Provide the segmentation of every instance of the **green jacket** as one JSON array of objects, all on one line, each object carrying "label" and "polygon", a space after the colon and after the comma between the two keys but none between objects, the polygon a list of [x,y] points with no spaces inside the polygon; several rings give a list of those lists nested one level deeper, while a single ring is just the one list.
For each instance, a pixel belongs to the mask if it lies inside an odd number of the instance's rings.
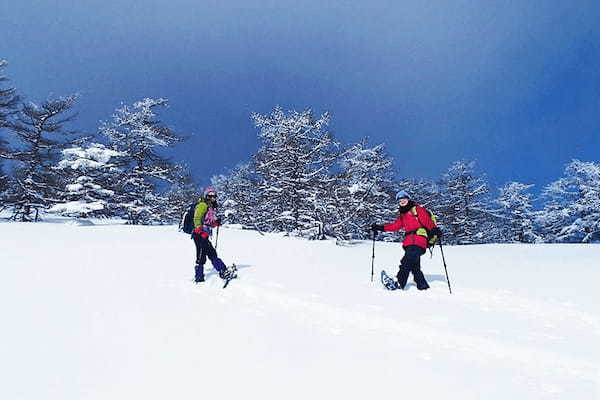
[{"label": "green jacket", "polygon": [[200,201],[196,206],[194,213],[194,228],[201,227],[204,223],[204,218],[208,210],[208,205],[205,201]]},{"label": "green jacket", "polygon": [[209,205],[205,200],[201,200],[197,205],[194,212],[194,228],[201,228],[201,230],[210,236],[212,233],[212,229],[216,224],[216,211],[214,207]]}]

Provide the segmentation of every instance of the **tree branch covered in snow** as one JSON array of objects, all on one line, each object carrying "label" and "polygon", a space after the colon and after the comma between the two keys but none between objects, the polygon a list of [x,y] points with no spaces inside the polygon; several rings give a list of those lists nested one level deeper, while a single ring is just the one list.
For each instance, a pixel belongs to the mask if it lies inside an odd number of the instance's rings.
[{"label": "tree branch covered in snow", "polygon": [[147,224],[155,222],[164,222],[164,208],[167,202],[166,198],[159,193],[158,184],[167,182],[172,183],[177,181],[178,169],[172,162],[160,154],[159,149],[173,146],[183,139],[158,121],[155,109],[167,106],[167,99],[156,99],[146,98],[134,103],[132,107],[124,105],[115,112],[112,121],[103,123],[100,127],[101,133],[107,137],[113,149],[121,153],[119,166],[122,170],[122,174],[117,185],[118,192],[119,206],[131,224]]},{"label": "tree branch covered in snow", "polygon": [[75,115],[69,113],[77,99],[77,95],[48,99],[40,104],[30,102],[21,104],[17,114],[8,127],[14,134],[19,145],[9,157],[17,162],[14,175],[14,182],[6,197],[5,202],[12,211],[13,219],[28,221],[32,219],[31,214],[35,214],[33,219],[37,221],[40,210],[45,210],[60,201],[60,194],[61,178],[58,172],[53,168],[61,150],[70,145],[77,143],[80,139],[65,139],[74,133],[66,130],[64,125],[73,120]]}]

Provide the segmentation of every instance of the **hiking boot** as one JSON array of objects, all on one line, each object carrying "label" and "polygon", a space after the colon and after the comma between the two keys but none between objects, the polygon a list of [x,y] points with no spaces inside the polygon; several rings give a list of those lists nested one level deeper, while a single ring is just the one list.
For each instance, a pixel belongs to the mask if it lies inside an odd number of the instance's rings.
[{"label": "hiking boot", "polygon": [[204,270],[202,265],[195,265],[195,281],[196,283],[203,282],[205,281],[204,274]]}]

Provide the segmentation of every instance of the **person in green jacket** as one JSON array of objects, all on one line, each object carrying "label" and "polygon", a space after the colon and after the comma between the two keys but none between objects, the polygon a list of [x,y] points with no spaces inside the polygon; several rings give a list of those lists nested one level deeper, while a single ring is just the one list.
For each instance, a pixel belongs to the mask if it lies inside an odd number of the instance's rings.
[{"label": "person in green jacket", "polygon": [[205,189],[203,197],[199,199],[194,212],[194,229],[192,235],[196,248],[195,283],[204,282],[204,265],[208,257],[214,268],[219,272],[219,276],[223,279],[228,279],[229,271],[223,261],[219,258],[215,249],[209,239],[212,234],[213,228],[221,225],[221,221],[216,215],[217,201],[217,193],[214,187],[209,187]]}]

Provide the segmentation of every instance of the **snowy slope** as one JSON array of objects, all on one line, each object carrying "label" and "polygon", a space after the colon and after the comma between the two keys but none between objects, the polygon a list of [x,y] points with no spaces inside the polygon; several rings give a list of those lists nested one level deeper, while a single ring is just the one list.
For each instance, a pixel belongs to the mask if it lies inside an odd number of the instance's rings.
[{"label": "snowy slope", "polygon": [[[342,248],[329,241],[317,242],[222,228],[218,248],[225,263],[237,262],[240,278],[224,290],[210,267],[206,284],[193,284],[193,243],[173,227],[131,227],[119,225],[78,226],[54,223],[29,224],[1,223],[2,271],[0,282],[0,308],[2,319],[0,334],[0,399],[47,399],[284,398],[288,399],[331,398],[360,399],[368,398],[523,399],[600,399],[600,295],[598,291],[600,247],[577,245],[492,245],[445,248],[454,295],[449,295],[439,251],[433,259],[423,256],[423,268],[433,289],[420,293],[412,284],[407,291],[386,292],[377,281],[370,283],[371,242]],[[394,274],[402,253],[399,244],[376,243],[376,274],[382,267]]]}]

